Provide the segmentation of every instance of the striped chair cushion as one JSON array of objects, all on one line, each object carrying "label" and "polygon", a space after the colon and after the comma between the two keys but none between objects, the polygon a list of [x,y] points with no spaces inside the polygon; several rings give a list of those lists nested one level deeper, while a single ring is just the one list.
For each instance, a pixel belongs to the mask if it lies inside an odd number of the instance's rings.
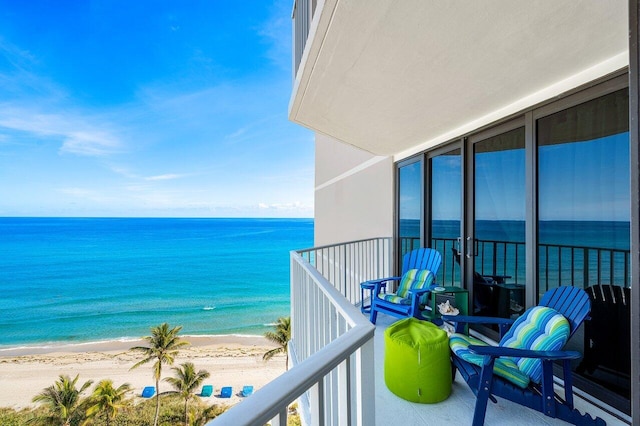
[{"label": "striped chair cushion", "polygon": [[[510,329],[503,337],[500,342],[500,346],[515,348],[545,351],[561,350],[569,338],[570,332],[570,326],[565,317],[552,308],[541,306],[537,306],[528,310],[516,320]],[[542,378],[542,365],[540,359],[522,358],[512,358],[522,372],[528,375],[533,382],[540,383]]]},{"label": "striped chair cushion", "polygon": [[[477,366],[482,366],[483,360],[483,356],[470,352],[468,345],[488,346],[485,342],[463,334],[455,333],[450,336],[449,344],[452,351],[457,357]],[[530,381],[529,376],[521,371],[516,363],[510,358],[496,358],[494,366],[494,374],[498,375],[508,380],[521,388],[526,388]]]},{"label": "striped chair cushion", "polygon": [[[389,293],[383,296],[382,298],[387,301],[398,304],[403,304],[407,305],[411,303],[411,296],[409,292],[410,289],[422,289],[430,286],[434,278],[434,276],[432,272],[428,270],[410,269],[402,277],[400,284],[396,293]],[[424,303],[423,299],[420,303]]]}]

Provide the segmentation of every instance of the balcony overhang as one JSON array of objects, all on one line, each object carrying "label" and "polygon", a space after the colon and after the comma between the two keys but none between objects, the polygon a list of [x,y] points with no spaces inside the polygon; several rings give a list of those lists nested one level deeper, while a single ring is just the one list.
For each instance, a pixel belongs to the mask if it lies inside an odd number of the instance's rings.
[{"label": "balcony overhang", "polygon": [[628,6],[625,0],[546,1],[542,0],[427,1],[421,0],[369,1],[326,0],[318,4],[293,90],[289,114],[292,121],[378,155],[393,155],[400,158],[447,141],[628,66]]}]

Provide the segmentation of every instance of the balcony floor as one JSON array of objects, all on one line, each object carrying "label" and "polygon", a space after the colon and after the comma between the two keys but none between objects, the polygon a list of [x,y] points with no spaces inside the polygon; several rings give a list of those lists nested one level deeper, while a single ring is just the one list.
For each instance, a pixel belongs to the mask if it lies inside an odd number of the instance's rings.
[{"label": "balcony floor", "polygon": [[[376,384],[376,425],[385,426],[394,424],[403,426],[416,425],[471,425],[475,403],[475,397],[462,378],[458,374],[452,388],[452,392],[449,398],[441,403],[433,404],[422,404],[409,402],[398,397],[389,391],[384,384],[383,364],[384,356],[384,330],[397,319],[380,313],[377,322],[375,336]],[[485,426],[509,426],[515,424],[522,426],[559,425],[568,425],[566,422],[548,417],[538,412],[499,398],[497,405],[489,402],[485,422]],[[626,423],[579,398],[574,395],[576,407],[583,413],[587,412],[593,416],[598,416],[604,419],[608,425],[622,425]]]}]

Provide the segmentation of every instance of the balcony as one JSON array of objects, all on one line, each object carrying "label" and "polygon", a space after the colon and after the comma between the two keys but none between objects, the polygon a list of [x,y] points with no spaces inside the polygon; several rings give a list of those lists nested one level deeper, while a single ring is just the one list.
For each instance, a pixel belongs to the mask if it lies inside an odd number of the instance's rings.
[{"label": "balcony", "polygon": [[[209,425],[286,425],[288,406],[297,401],[303,414],[304,425],[366,425],[417,424],[462,425],[471,423],[475,401],[474,395],[458,376],[454,383],[451,396],[445,401],[437,404],[416,404],[405,401],[392,394],[385,386],[383,375],[384,344],[383,331],[396,319],[380,314],[377,326],[372,326],[357,306],[362,302],[359,282],[378,277],[391,275],[393,260],[393,241],[388,238],[372,239],[291,252],[292,338],[289,347],[293,364],[290,370],[223,415],[209,423]],[[485,425],[510,425],[516,423],[523,425],[561,425],[565,423],[501,399],[498,404],[489,404]],[[618,418],[591,404],[577,392],[576,408],[602,418],[609,424],[623,424],[629,420],[622,415]]]}]

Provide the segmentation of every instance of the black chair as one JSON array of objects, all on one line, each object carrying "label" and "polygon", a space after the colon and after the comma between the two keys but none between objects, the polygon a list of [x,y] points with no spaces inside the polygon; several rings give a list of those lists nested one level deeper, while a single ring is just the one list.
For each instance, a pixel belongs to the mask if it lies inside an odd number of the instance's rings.
[{"label": "black chair", "polygon": [[630,375],[630,305],[630,289],[612,285],[594,285],[585,289],[591,300],[591,320],[585,322],[584,331],[584,357],[576,370],[579,374],[584,374],[601,376],[603,381],[619,378],[628,379]]}]

